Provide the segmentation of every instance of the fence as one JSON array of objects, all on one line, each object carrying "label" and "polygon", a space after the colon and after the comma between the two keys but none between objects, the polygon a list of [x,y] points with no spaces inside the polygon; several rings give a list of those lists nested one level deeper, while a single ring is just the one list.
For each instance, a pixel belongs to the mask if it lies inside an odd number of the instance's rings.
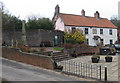
[{"label": "fence", "polygon": [[92,65],[79,62],[79,63],[73,61],[67,60],[63,61],[57,61],[58,66],[59,65],[62,65],[63,66],[63,70],[62,71],[68,74],[76,75],[77,76],[81,76],[86,78],[90,78],[100,80],[104,80],[104,71],[102,70],[102,66],[101,65],[97,66],[99,65]]}]

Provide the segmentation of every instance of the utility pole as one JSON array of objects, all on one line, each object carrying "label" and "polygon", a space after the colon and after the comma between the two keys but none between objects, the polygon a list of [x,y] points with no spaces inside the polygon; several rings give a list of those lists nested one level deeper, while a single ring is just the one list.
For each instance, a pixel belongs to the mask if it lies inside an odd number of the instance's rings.
[{"label": "utility pole", "polygon": [[25,20],[23,20],[22,25],[22,45],[27,45],[26,36],[25,24]]},{"label": "utility pole", "polygon": [[[119,83],[120,83],[120,56],[118,56],[118,70],[119,68],[118,73],[118,79]],[[117,20],[120,20],[120,0],[118,3],[118,17],[119,19]],[[117,54],[120,55],[120,53]],[[120,28],[119,26],[118,28]],[[119,35],[118,37],[120,37]],[[119,41],[119,43],[120,43],[120,42]]]},{"label": "utility pole", "polygon": [[120,0],[118,3],[118,17],[120,21]]},{"label": "utility pole", "polygon": [[2,9],[0,7],[0,47],[2,44]]}]

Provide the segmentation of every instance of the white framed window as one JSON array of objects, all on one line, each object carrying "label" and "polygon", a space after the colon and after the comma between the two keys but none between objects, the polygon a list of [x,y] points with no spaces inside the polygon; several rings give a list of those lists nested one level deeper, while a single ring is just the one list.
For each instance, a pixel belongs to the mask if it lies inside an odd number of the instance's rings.
[{"label": "white framed window", "polygon": [[109,30],[109,35],[112,35],[112,29]]},{"label": "white framed window", "polygon": [[88,28],[85,28],[85,34],[88,34]]},{"label": "white framed window", "polygon": [[93,30],[93,34],[97,34],[97,29],[93,29],[92,32]]},{"label": "white framed window", "polygon": [[110,45],[113,44],[113,40],[110,40]]},{"label": "white framed window", "polygon": [[100,29],[100,34],[103,34],[103,29]]}]

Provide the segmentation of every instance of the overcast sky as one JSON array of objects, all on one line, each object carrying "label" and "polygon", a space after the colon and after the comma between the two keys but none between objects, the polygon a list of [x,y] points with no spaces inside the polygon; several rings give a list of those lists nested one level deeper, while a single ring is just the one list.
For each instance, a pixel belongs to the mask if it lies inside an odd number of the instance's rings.
[{"label": "overcast sky", "polygon": [[120,1],[120,0],[0,0],[1,1],[4,3],[7,9],[11,14],[17,16],[21,16],[19,17],[23,20],[24,18],[25,20],[30,16],[35,15],[41,17],[47,17],[51,19],[52,19],[53,15],[54,15],[55,7],[58,3],[60,7],[60,12],[63,13],[74,14],[81,15],[81,11],[83,8],[86,12],[86,16],[94,16],[95,11],[98,11],[100,13],[100,17],[105,18],[111,19],[109,18],[114,15],[118,15],[118,1]]}]

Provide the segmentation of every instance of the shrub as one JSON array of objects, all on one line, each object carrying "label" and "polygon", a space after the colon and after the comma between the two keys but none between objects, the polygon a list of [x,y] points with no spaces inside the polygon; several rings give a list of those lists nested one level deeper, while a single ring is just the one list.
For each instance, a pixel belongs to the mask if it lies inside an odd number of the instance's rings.
[{"label": "shrub", "polygon": [[65,35],[64,36],[66,40],[67,43],[72,43],[73,44],[77,43],[81,44],[85,42],[86,40],[85,35],[82,34],[78,28],[76,32],[69,32],[71,33],[64,32]]},{"label": "shrub", "polygon": [[92,58],[100,58],[100,56],[99,54],[98,56],[96,52],[95,55],[92,56]]}]

